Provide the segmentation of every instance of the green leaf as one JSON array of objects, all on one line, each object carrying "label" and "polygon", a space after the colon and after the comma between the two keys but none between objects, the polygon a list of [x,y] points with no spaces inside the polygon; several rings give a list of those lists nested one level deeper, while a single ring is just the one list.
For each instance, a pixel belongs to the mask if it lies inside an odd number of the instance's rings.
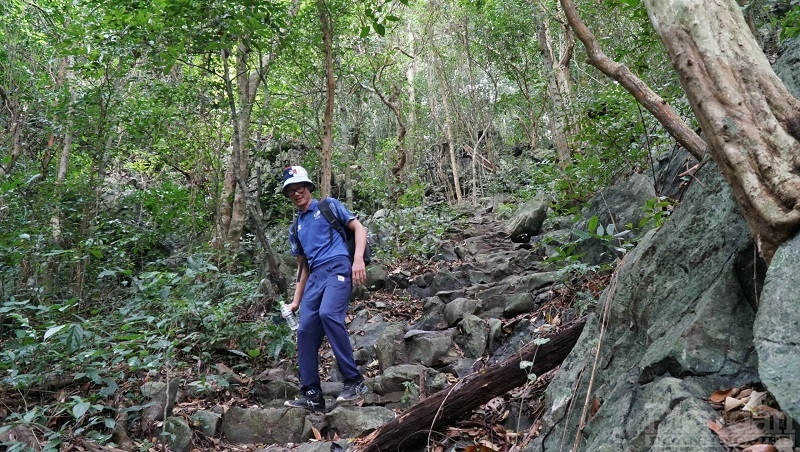
[{"label": "green leaf", "polygon": [[68,325],[65,324],[63,325],[53,326],[46,331],[44,335],[43,340],[47,341],[46,340],[60,331]]},{"label": "green leaf", "polygon": [[396,16],[392,15],[387,15],[385,18],[385,20],[395,22],[400,20],[400,18]]},{"label": "green leaf", "polygon": [[239,356],[245,357],[245,358],[249,357],[247,354],[239,350],[231,349],[233,350],[229,350],[229,352]]},{"label": "green leaf", "polygon": [[615,230],[614,225],[615,224],[611,223],[607,225],[605,229],[606,233],[606,235],[613,235]]},{"label": "green leaf", "polygon": [[599,218],[595,215],[590,218],[587,229],[589,231],[594,231],[597,227],[599,223]]},{"label": "green leaf", "polygon": [[84,401],[73,406],[72,411],[73,416],[77,419],[80,419],[88,411],[92,403]]},{"label": "green leaf", "polygon": [[592,237],[592,235],[586,232],[581,230],[576,229],[571,232],[580,239],[586,240]]},{"label": "green leaf", "polygon": [[378,35],[383,36],[385,35],[385,27],[381,24],[377,22],[373,22],[373,28]]},{"label": "green leaf", "polygon": [[363,38],[367,37],[369,35],[370,31],[370,27],[369,26],[365,26],[361,28],[360,37]]},{"label": "green leaf", "polygon": [[67,337],[66,343],[68,352],[71,353],[81,348],[82,344],[84,330],[80,326],[76,324],[71,324],[69,330]]},{"label": "green leaf", "polygon": [[600,224],[597,228],[596,232],[595,232],[597,236],[603,236],[604,234],[605,228],[601,225]]}]

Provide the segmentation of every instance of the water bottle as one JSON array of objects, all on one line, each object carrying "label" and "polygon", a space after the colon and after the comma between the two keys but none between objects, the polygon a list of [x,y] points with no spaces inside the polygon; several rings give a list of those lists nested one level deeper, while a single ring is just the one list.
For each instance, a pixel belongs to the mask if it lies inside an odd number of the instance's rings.
[{"label": "water bottle", "polygon": [[298,319],[294,312],[290,310],[288,304],[281,304],[281,315],[286,321],[288,325],[292,331],[296,331],[298,329],[299,323]]}]

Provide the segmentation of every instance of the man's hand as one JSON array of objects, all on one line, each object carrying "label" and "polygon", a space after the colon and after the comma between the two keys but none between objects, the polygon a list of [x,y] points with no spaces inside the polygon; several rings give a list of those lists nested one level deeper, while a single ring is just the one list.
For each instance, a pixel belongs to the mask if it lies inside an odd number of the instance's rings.
[{"label": "man's hand", "polygon": [[362,285],[366,283],[366,277],[365,264],[362,258],[355,257],[353,262],[352,269],[352,281],[354,286],[358,286]]},{"label": "man's hand", "polygon": [[288,308],[293,312],[297,312],[297,309],[298,311],[300,305],[300,301],[298,300],[296,301],[294,301],[288,305]]}]

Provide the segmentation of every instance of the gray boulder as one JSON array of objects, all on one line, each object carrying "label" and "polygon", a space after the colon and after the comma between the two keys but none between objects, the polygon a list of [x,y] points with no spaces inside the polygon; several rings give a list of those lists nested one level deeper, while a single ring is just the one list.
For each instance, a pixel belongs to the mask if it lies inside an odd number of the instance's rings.
[{"label": "gray boulder", "polygon": [[513,242],[520,243],[528,242],[533,237],[539,234],[543,223],[546,217],[550,200],[547,196],[540,194],[528,201],[520,207],[516,213],[508,222],[506,226],[506,232],[510,237]]},{"label": "gray boulder", "polygon": [[800,272],[800,234],[780,246],[772,260],[766,275],[766,279],[754,325],[754,338],[759,360],[759,373],[768,390],[772,393],[783,410],[789,413],[792,418],[800,420],[800,351],[800,343],[798,336],[800,329],[800,292],[796,286]]},{"label": "gray boulder", "polygon": [[456,338],[458,343],[462,348],[466,357],[471,358],[477,358],[481,357],[486,349],[489,333],[487,327],[487,322],[480,318],[474,315],[467,315],[458,325],[461,334]]},{"label": "gray boulder", "polygon": [[407,347],[409,361],[431,367],[449,364],[455,362],[458,358],[453,346],[456,329],[449,329],[447,330],[430,332],[417,330],[413,330],[406,333],[405,338],[408,344]]},{"label": "gray boulder", "polygon": [[378,406],[354,407],[348,406],[343,406],[336,408],[326,415],[329,427],[336,432],[342,437],[349,438],[361,436],[368,433],[395,418],[396,414],[391,410],[387,408]]},{"label": "gray boulder", "polygon": [[[599,224],[606,228],[610,225],[614,226],[614,234],[619,234],[629,229],[630,234],[607,240],[592,238],[582,241],[577,248],[577,253],[582,254],[581,261],[592,264],[598,264],[610,262],[620,254],[614,248],[620,246],[627,240],[638,238],[646,232],[647,228],[639,230],[639,223],[645,216],[644,208],[648,201],[656,197],[652,178],[642,174],[635,173],[627,178],[622,179],[613,185],[604,189],[590,200],[588,204],[581,212],[583,220],[575,226],[578,230],[595,233],[597,231],[588,231],[587,227],[592,216],[598,216]],[[628,228],[629,223],[634,229]]]},{"label": "gray boulder", "polygon": [[794,39],[786,48],[776,61],[773,66],[774,71],[784,83],[793,96],[800,98],[800,39]]},{"label": "gray boulder", "polygon": [[[659,230],[648,233],[620,266],[609,311],[608,328],[600,338],[597,317],[588,322],[581,337],[546,391],[543,431],[528,450],[559,450],[562,438],[575,438],[581,409],[568,410],[571,403],[580,408],[586,397],[589,375],[594,372],[595,379],[592,393],[602,404],[583,432],[580,450],[648,450],[657,446],[698,450],[722,450],[704,423],[713,413],[703,399],[719,388],[735,387],[758,379],[752,340],[753,311],[743,291],[739,276],[739,256],[752,245],[748,230],[728,187],[714,165],[708,164],[696,175],[699,181],[690,187],[680,208]],[[599,360],[594,367],[594,344],[602,339]]]},{"label": "gray boulder", "polygon": [[276,443],[281,444],[302,442],[311,437],[311,424],[306,418],[306,411],[298,408],[270,408],[266,409],[250,408],[244,408],[233,406],[224,415],[221,428],[222,434],[228,442],[236,444],[265,444]]},{"label": "gray boulder", "polygon": [[164,422],[164,431],[171,451],[179,452],[183,452],[191,449],[192,441],[192,430],[187,423],[185,419],[179,416],[171,416]]}]

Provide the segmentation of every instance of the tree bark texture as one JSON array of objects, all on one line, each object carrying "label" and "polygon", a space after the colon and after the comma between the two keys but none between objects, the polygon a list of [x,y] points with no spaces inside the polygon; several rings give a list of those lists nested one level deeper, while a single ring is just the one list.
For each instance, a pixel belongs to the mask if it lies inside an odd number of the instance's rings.
[{"label": "tree bark texture", "polygon": [[333,24],[330,10],[324,0],[317,0],[317,7],[320,20],[324,47],[325,87],[326,94],[325,107],[323,119],[323,137],[321,145],[321,158],[322,174],[320,184],[321,196],[322,198],[330,196],[331,192],[332,164],[332,129],[335,87],[336,82],[333,70]]},{"label": "tree bark texture", "polygon": [[[366,437],[365,442],[356,449],[370,452],[404,450],[421,450],[420,444],[426,441],[430,430],[438,429],[460,419],[493,398],[525,384],[528,380],[529,373],[540,375],[559,366],[570,352],[577,341],[585,324],[585,318],[581,318],[550,336],[550,340],[542,345],[530,344],[522,348],[519,353],[500,363],[488,367],[464,378],[453,387],[442,390],[418,403],[393,420],[384,425]],[[520,367],[521,361],[533,361],[533,366],[526,369]]]},{"label": "tree bark texture", "polygon": [[645,0],[650,19],[665,45],[708,143],[709,151],[733,190],[754,237],[760,242],[762,255],[768,263],[777,246],[800,230],[800,102],[791,95],[773,70],[752,34],[735,0],[711,0],[700,2],[689,0]]},{"label": "tree bark texture", "polygon": [[597,40],[593,34],[583,22],[571,0],[560,0],[569,24],[583,44],[586,50],[589,64],[595,67],[622,86],[661,123],[668,132],[698,160],[702,160],[707,148],[705,141],[696,134],[660,96],[653,91],[626,66],[611,59],[601,50]]}]

